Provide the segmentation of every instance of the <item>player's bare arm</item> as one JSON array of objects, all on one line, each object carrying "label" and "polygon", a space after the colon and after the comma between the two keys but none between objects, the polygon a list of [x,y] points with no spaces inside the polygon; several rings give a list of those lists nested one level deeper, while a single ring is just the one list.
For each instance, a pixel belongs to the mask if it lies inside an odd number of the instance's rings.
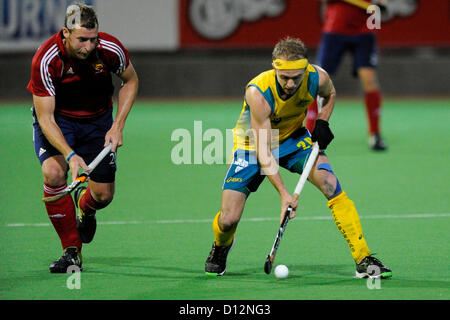
[{"label": "player's bare arm", "polygon": [[[73,151],[66,141],[59,127],[56,123],[54,116],[55,104],[55,97],[47,96],[43,97],[41,96],[33,95],[33,102],[38,122],[44,134],[48,140],[64,157],[66,159]],[[75,154],[69,158],[69,166],[72,173],[72,180],[76,179],[79,169],[88,170],[88,167],[82,158]]]},{"label": "player's bare arm", "polygon": [[317,118],[322,120],[329,121],[331,115],[334,108],[336,93],[334,86],[331,79],[326,71],[321,68],[317,66],[315,67],[318,69],[319,77],[319,82],[318,95],[324,99],[322,109],[318,114]]},{"label": "player's bare arm", "polygon": [[334,136],[329,127],[328,122],[334,108],[336,92],[333,84],[329,76],[326,71],[316,65],[319,75],[319,79],[318,96],[324,99],[323,100],[322,107],[318,114],[314,129],[312,133],[312,141],[317,141],[321,150],[325,150],[329,143],[333,140]]},{"label": "player's bare arm", "polygon": [[105,137],[105,148],[111,141],[112,145],[112,151],[116,151],[117,147],[123,146],[123,131],[127,117],[133,105],[137,93],[139,80],[136,72],[130,60],[129,65],[123,73],[119,75],[120,79],[123,81],[123,85],[119,91],[118,100],[118,107],[116,117],[111,128],[107,133]]},{"label": "player's bare arm", "polygon": [[295,218],[295,210],[297,207],[297,202],[287,190],[279,173],[278,165],[271,151],[271,126],[270,117],[271,109],[267,102],[257,88],[253,87],[249,87],[246,91],[246,101],[250,107],[251,121],[252,127],[256,136],[257,156],[261,167],[274,187],[279,192],[281,199],[281,211],[280,220],[281,222],[289,204],[294,210],[290,217]]}]

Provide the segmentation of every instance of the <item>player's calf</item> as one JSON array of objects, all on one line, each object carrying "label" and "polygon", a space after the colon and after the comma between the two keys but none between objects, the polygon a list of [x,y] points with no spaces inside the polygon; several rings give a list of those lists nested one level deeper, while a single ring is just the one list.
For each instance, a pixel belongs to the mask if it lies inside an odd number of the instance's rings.
[{"label": "player's calf", "polygon": [[89,243],[92,241],[96,231],[97,224],[95,215],[97,211],[104,208],[109,205],[112,200],[113,196],[113,191],[109,192],[105,191],[95,195],[99,199],[96,199],[92,193],[91,187],[86,187],[81,187],[76,190],[74,194],[74,201],[76,205],[77,209],[77,226],[78,232],[83,243]]},{"label": "player's calf", "polygon": [[[75,219],[76,216],[74,203],[70,195],[68,195],[55,202],[49,203],[45,203],[45,207],[49,218],[59,237],[63,248],[72,247],[76,247],[81,248],[82,244],[78,234]],[[44,183],[44,195],[45,197],[57,195],[68,186],[65,184],[58,186],[51,186]]]},{"label": "player's calf", "polygon": [[339,195],[328,201],[328,206],[331,210],[336,226],[347,242],[353,258],[356,263],[371,254],[363,235],[363,232],[358,213],[352,200],[349,199],[343,190]]},{"label": "player's calf", "polygon": [[87,213],[82,209],[80,204],[81,200],[88,190],[86,187],[79,187],[74,194],[74,200],[77,210],[77,214],[76,218],[77,226],[78,233],[82,242],[85,243],[90,243],[95,235],[97,225],[95,215],[96,210],[88,210],[91,211]]},{"label": "player's calf", "polygon": [[220,211],[215,217],[213,221],[214,242],[213,243],[212,248],[208,257],[205,264],[205,271],[206,275],[220,276],[224,274],[226,270],[226,262],[227,256],[229,252],[232,248],[234,243],[234,234],[236,230],[237,226],[237,222],[228,229],[227,230],[223,230],[219,222],[222,212]]}]

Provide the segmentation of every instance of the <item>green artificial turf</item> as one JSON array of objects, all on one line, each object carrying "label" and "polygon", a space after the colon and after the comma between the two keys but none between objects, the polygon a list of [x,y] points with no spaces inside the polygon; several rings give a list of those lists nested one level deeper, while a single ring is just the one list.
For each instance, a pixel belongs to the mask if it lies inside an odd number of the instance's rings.
[{"label": "green artificial turf", "polygon": [[[449,100],[385,100],[382,118],[383,133],[389,147],[388,151],[379,153],[368,150],[365,111],[361,101],[338,100],[330,122],[335,138],[326,151],[343,188],[358,208],[366,240],[373,253],[393,270],[393,277],[370,290],[367,279],[354,279],[355,266],[346,243],[334,224],[326,200],[311,184],[307,184],[301,196],[296,219],[290,222],[279,248],[275,264],[286,264],[290,271],[288,279],[278,279],[264,273],[263,266],[279,226],[280,203],[278,194],[266,178],[257,193],[251,195],[236,233],[236,244],[229,256],[226,276],[218,278],[205,277],[204,264],[213,240],[212,219],[220,208],[221,186],[227,169],[225,153],[221,164],[173,164],[171,154],[178,142],[170,140],[175,129],[185,129],[200,142],[202,151],[212,142],[195,137],[194,121],[201,121],[203,133],[209,129],[217,129],[225,135],[225,130],[233,128],[241,109],[241,101],[179,102],[141,101],[136,104],[129,116],[124,133],[124,146],[119,149],[116,195],[112,204],[97,214],[98,228],[94,241],[83,248],[83,271],[80,276],[81,289],[68,289],[69,274],[50,274],[47,266],[61,254],[60,242],[48,218],[42,201],[42,178],[32,142],[31,114],[27,105],[4,103],[0,108],[0,262],[0,300],[22,299],[206,300],[446,300],[450,298],[449,259],[450,221],[449,198],[449,156],[448,121],[450,114]],[[283,170],[282,175],[287,186],[293,190],[299,177]]]}]

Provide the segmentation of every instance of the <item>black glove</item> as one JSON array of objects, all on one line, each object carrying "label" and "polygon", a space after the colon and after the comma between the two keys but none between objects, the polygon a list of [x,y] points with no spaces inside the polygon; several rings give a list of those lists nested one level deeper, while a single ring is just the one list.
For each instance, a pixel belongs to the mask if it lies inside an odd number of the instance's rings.
[{"label": "black glove", "polygon": [[318,141],[319,147],[321,150],[325,150],[330,142],[333,140],[334,136],[329,127],[329,125],[327,121],[319,119],[317,119],[315,123],[315,126],[311,137],[313,142]]}]

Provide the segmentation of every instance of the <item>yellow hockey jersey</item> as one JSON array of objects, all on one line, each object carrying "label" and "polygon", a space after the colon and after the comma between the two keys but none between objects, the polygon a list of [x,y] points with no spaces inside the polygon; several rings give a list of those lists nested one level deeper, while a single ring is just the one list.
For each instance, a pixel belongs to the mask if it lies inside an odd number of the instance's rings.
[{"label": "yellow hockey jersey", "polygon": [[[303,126],[303,122],[308,108],[316,98],[318,89],[319,79],[319,75],[315,66],[309,64],[307,68],[301,84],[294,94],[285,100],[281,99],[279,90],[283,90],[277,84],[275,69],[270,70],[263,72],[254,78],[247,84],[246,89],[250,86],[256,87],[265,98],[272,110],[270,117],[271,121],[271,128],[278,130],[278,136],[275,134],[277,131],[273,131],[271,145],[274,149],[298,129]],[[233,128],[234,148],[246,150],[255,150],[254,139],[252,139],[251,126],[250,107],[244,99],[243,107],[241,113],[234,129]]]}]

